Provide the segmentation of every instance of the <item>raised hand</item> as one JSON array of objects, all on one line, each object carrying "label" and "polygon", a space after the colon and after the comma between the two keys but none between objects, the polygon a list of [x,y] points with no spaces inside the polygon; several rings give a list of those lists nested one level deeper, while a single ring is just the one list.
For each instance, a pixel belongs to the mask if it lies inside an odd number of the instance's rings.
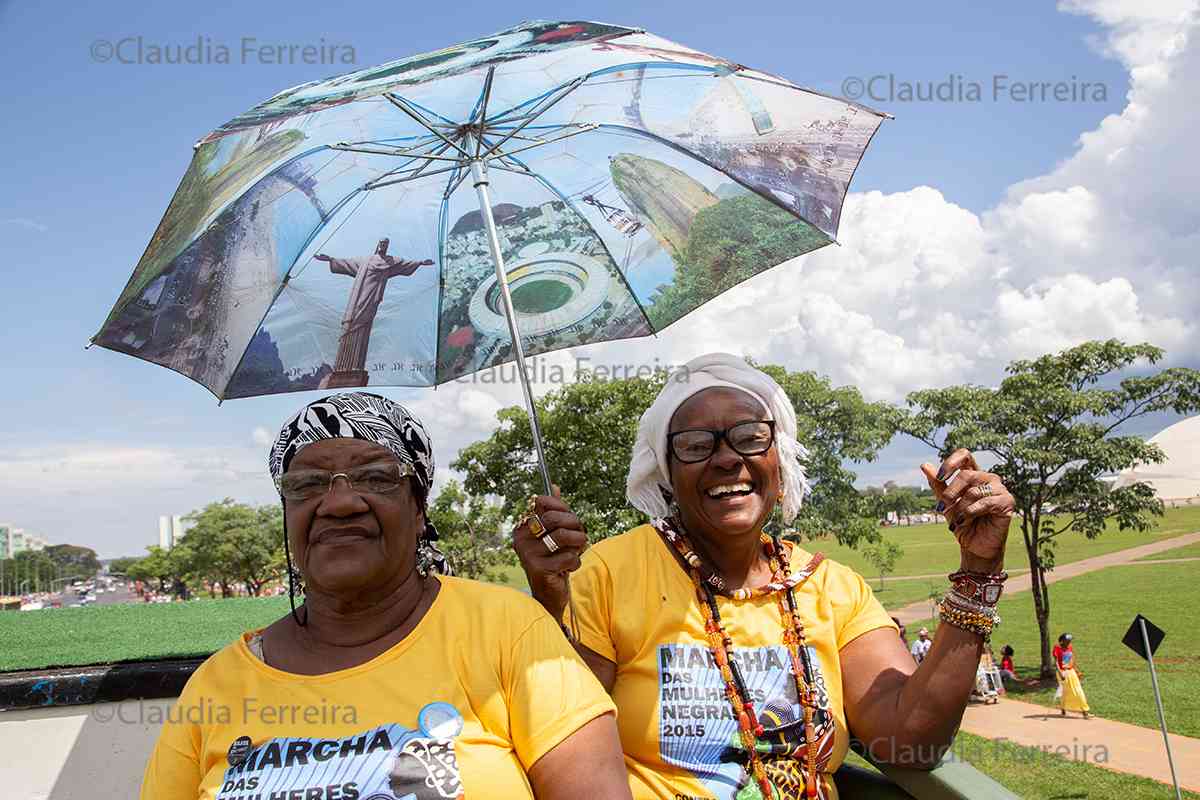
[{"label": "raised hand", "polygon": [[937,510],[943,513],[960,546],[962,559],[962,569],[974,572],[996,573],[1002,570],[1009,526],[1015,507],[1014,499],[997,475],[980,470],[972,454],[963,448],[954,452],[938,467],[925,463],[920,467],[939,502]]}]

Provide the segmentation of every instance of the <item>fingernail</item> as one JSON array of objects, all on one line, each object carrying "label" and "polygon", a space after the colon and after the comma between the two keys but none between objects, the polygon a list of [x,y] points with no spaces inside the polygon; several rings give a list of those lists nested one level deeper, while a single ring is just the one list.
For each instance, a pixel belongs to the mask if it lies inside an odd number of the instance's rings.
[{"label": "fingernail", "polygon": [[946,506],[944,501],[939,501],[935,507],[935,512],[940,513],[945,510]]},{"label": "fingernail", "polygon": [[938,471],[936,475],[936,479],[940,481],[943,477],[945,473],[945,466],[944,464],[940,466]]}]

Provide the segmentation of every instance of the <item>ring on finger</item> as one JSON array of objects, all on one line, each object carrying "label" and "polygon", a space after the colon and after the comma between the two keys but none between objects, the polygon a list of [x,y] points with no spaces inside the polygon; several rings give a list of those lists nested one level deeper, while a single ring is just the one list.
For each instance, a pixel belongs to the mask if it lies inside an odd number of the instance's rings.
[{"label": "ring on finger", "polygon": [[993,489],[990,483],[983,483],[978,486],[981,498],[991,496],[993,493]]},{"label": "ring on finger", "polygon": [[536,513],[530,513],[525,517],[524,522],[527,523],[531,534],[535,538],[542,538],[546,534],[548,529]]},{"label": "ring on finger", "polygon": [[548,551],[552,554],[556,552],[560,549],[560,546],[550,534],[546,534],[541,537],[541,540],[545,545]]}]

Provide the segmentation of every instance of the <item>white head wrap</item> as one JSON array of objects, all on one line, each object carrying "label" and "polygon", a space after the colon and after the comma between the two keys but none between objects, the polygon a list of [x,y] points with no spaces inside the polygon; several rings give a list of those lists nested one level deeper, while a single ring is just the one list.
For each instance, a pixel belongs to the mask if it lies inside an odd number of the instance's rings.
[{"label": "white head wrap", "polygon": [[749,365],[743,358],[723,353],[713,353],[697,357],[672,374],[656,399],[640,420],[627,479],[627,497],[631,504],[654,519],[666,517],[670,512],[661,489],[671,491],[667,437],[671,418],[679,407],[691,396],[707,388],[724,387],[741,390],[757,398],[767,410],[768,418],[775,421],[775,444],[778,449],[784,495],[783,504],[783,521],[790,523],[799,511],[807,485],[803,462],[809,453],[796,439],[797,424],[793,407],[785,392],[769,375]]}]

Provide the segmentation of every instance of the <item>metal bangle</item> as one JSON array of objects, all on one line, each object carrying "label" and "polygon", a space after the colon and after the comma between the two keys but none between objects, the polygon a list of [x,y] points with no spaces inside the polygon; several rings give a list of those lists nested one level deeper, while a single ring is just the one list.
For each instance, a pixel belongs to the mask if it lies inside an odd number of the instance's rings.
[{"label": "metal bangle", "polygon": [[994,614],[996,610],[996,606],[992,605],[991,606],[980,603],[958,592],[957,589],[953,588],[946,593],[945,598],[953,605],[963,609],[983,613]]}]

